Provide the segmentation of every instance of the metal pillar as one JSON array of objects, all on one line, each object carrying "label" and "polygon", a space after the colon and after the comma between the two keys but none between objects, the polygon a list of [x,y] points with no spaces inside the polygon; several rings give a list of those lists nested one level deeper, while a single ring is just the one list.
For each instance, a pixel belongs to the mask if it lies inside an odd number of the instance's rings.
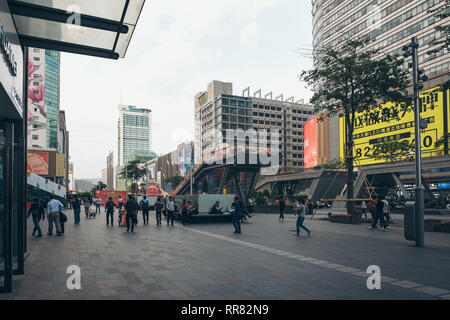
[{"label": "metal pillar", "polygon": [[415,202],[415,229],[416,247],[424,247],[424,190],[422,182],[421,152],[420,112],[418,78],[419,73],[418,66],[418,49],[419,45],[416,37],[413,37],[411,46],[412,50],[413,77],[414,95],[415,128],[415,138],[416,184],[415,193],[416,197]]}]

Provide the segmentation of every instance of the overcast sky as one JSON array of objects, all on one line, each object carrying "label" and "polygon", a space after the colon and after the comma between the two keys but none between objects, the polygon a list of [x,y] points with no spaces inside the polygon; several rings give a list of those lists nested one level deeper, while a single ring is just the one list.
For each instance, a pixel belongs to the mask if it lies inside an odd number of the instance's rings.
[{"label": "overcast sky", "polygon": [[312,48],[311,0],[171,0],[147,0],[135,31],[125,59],[117,61],[63,53],[61,64],[61,109],[65,110],[70,134],[70,154],[76,179],[100,177],[102,168],[106,167],[106,158],[109,150],[114,151],[115,161],[117,165],[118,115],[117,107],[120,103],[150,108],[153,114],[153,150],[159,154],[165,154],[174,150],[179,143],[193,138],[194,124],[194,95],[206,89],[208,83],[213,80],[232,82],[234,93],[240,95],[243,89],[250,85],[251,93],[261,88],[264,94],[272,90],[275,96],[283,92],[285,98],[293,96],[297,99],[309,99],[312,95],[297,78],[301,70],[311,68],[312,61],[298,53],[298,48]]}]

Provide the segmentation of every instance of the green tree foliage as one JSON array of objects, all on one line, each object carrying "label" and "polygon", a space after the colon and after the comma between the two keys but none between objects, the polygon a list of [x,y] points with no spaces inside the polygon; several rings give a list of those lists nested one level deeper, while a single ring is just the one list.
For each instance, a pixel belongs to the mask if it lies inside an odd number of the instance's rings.
[{"label": "green tree foliage", "polygon": [[[302,72],[300,78],[310,87],[314,89],[314,94],[311,101],[315,108],[316,112],[327,111],[331,114],[343,111],[347,136],[346,155],[345,160],[347,171],[347,199],[354,199],[354,174],[353,135],[355,124],[355,113],[360,112],[368,112],[372,107],[380,105],[389,101],[407,103],[408,70],[403,69],[404,59],[398,56],[384,54],[380,56],[380,49],[367,49],[366,46],[370,44],[371,40],[367,38],[347,40],[337,48],[318,48],[315,53],[319,59],[314,69]],[[347,208],[349,215],[354,212],[354,202],[347,202]]]},{"label": "green tree foliage", "polygon": [[132,192],[137,193],[138,191],[138,185],[136,181],[143,177],[146,173],[146,172],[145,168],[142,168],[141,163],[139,160],[133,160],[128,162],[125,166],[123,166],[120,172],[120,176],[127,181],[131,181],[131,186]]},{"label": "green tree foliage", "polygon": [[[427,52],[428,56],[434,54],[441,52],[448,52],[450,45],[450,24],[446,24],[437,26],[436,25],[435,30],[441,32],[442,37],[434,40],[429,43],[429,47],[434,47]],[[435,15],[436,20],[442,20],[450,17],[450,0],[442,0],[446,2],[444,5],[438,8],[431,10],[426,11]],[[450,88],[450,80],[443,84],[443,89],[445,90]]]},{"label": "green tree foliage", "polygon": [[176,176],[169,178],[165,180],[167,184],[170,183],[172,184],[172,187],[174,191],[178,186],[180,183],[184,181],[184,178],[180,176]]},{"label": "green tree foliage", "polygon": [[368,157],[379,160],[382,159],[388,162],[394,162],[405,158],[409,154],[415,150],[415,144],[409,140],[403,140],[401,141],[393,141],[380,143],[375,145],[374,152]]}]

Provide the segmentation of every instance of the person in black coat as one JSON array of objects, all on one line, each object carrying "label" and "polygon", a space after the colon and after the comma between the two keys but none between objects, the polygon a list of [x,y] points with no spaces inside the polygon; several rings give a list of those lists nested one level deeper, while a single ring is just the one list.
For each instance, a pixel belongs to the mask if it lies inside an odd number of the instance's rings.
[{"label": "person in black coat", "polygon": [[28,218],[32,215],[34,226],[32,234],[33,237],[37,231],[38,233],[37,237],[42,237],[42,231],[41,233],[40,222],[42,216],[42,220],[45,220],[45,215],[44,210],[38,198],[36,198],[30,208],[28,212]]}]

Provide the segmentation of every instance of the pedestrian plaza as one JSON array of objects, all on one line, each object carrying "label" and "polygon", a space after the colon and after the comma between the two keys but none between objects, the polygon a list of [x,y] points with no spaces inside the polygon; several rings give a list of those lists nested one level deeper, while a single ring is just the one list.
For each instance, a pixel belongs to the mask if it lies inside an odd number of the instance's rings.
[{"label": "pedestrian plaza", "polygon": [[[276,214],[258,214],[242,225],[242,234],[233,234],[233,226],[229,223],[214,223],[183,226],[178,222],[172,227],[165,222],[158,228],[152,211],[149,225],[142,225],[142,215],[134,233],[127,233],[123,227],[117,226],[117,211],[114,227],[106,226],[106,215],[102,207],[102,213],[95,219],[87,219],[83,216],[79,225],[73,225],[73,210],[64,211],[68,218],[63,237],[47,236],[47,220],[42,223],[44,238],[31,237],[32,221],[28,221],[28,247],[25,263],[25,275],[14,277],[13,293],[0,295],[0,299],[118,299],[217,300],[280,299],[284,300],[337,299],[450,299],[450,278],[448,274],[450,263],[450,237],[444,233],[426,233],[426,248],[418,248],[403,238],[402,223],[400,217],[388,232],[368,230],[368,224],[357,225],[337,224],[322,220],[325,215],[318,215],[312,222],[308,216],[304,223],[313,230],[310,238],[302,229],[300,237],[295,236],[295,216],[287,214],[284,222],[279,222]],[[69,276],[66,272],[69,265],[78,265],[81,270],[81,290],[68,290],[66,283]],[[367,267],[377,265],[381,270],[381,290],[369,290],[367,286]]]}]

